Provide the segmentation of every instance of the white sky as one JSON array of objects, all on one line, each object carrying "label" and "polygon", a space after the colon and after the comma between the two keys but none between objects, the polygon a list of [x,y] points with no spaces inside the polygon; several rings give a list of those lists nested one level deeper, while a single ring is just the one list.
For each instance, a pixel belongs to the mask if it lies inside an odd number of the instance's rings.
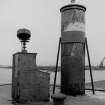
[{"label": "white sky", "polygon": [[[32,35],[30,43],[28,43],[27,48],[29,52],[36,52],[38,53],[37,58],[37,64],[40,65],[55,65],[56,61],[57,50],[58,44],[58,40],[60,36],[61,32],[60,33],[61,25],[61,14],[59,10],[63,5],[69,4],[70,0],[0,0],[0,64],[7,65],[12,65],[12,54],[21,50],[20,42],[17,38],[17,29],[22,28],[27,28],[31,30]],[[105,55],[105,46],[104,48],[105,42],[105,11],[104,13],[105,7],[105,0],[77,0],[77,3],[85,5],[87,9],[86,14],[86,35],[88,39],[89,48],[91,60],[91,63],[95,65],[99,65],[100,62]]]}]

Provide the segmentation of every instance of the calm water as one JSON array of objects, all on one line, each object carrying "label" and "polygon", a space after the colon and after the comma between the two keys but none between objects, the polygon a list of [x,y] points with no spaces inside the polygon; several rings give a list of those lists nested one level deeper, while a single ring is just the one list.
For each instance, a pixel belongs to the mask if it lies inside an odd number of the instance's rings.
[{"label": "calm water", "polygon": [[[105,80],[105,71],[100,71],[102,70],[98,71],[94,71],[96,70],[92,71],[93,76],[93,80],[96,81]],[[86,70],[85,73],[85,80],[86,84],[87,82],[91,82],[90,74],[89,70]],[[55,83],[60,84],[60,72],[58,72],[57,75],[57,82]],[[54,75],[56,74],[52,73],[51,74],[50,78],[54,78]],[[50,83],[53,83],[53,79],[50,79]]]},{"label": "calm water", "polygon": [[[0,68],[0,84],[9,83],[11,83],[12,77],[12,71],[13,70],[9,69]],[[95,81],[105,80],[105,71],[100,71],[102,70],[98,71],[92,71],[93,75],[94,82]],[[86,70],[85,73],[85,80],[86,82],[90,82],[90,74],[88,70]],[[50,82],[52,85],[54,77],[54,73],[53,72],[49,72],[50,74]],[[57,84],[60,84],[60,72],[58,72],[57,75]]]}]

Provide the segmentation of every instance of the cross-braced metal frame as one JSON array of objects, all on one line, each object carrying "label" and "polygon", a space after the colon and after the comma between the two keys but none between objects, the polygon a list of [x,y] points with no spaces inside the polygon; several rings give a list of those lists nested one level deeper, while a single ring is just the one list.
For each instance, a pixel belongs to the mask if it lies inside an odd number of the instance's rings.
[{"label": "cross-braced metal frame", "polygon": [[[96,89],[94,89],[94,85],[93,80],[92,71],[90,59],[89,51],[88,47],[87,38],[85,36],[85,42],[83,43],[82,41],[83,49],[85,45],[86,48],[88,59],[89,66],[90,74],[91,81],[92,89],[86,89],[85,87],[85,90],[92,90],[93,94],[95,94],[95,91],[100,91]],[[57,74],[58,66],[59,56],[61,45],[62,44],[66,44],[70,43],[68,44],[73,43],[82,43],[80,42],[62,42],[61,37],[59,39],[58,51],[57,54],[56,67],[54,80],[53,91],[53,95],[55,93],[56,81]],[[101,89],[101,91],[102,91],[102,90]],[[105,91],[105,90],[104,89],[104,91]]]}]

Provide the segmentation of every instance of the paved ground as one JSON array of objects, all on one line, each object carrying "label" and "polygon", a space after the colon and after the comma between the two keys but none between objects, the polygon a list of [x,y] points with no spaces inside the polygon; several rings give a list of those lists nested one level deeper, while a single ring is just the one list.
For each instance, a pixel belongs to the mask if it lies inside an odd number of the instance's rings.
[{"label": "paved ground", "polygon": [[[84,96],[75,96],[77,97],[67,96],[67,98],[65,100],[65,105],[104,105],[105,103],[105,92],[99,92],[98,90],[94,96],[91,91],[86,91],[86,95]],[[11,99],[12,101],[11,96],[11,85],[8,85],[4,86],[0,86],[0,105],[13,105]],[[20,104],[14,103],[14,105],[53,105],[53,101],[51,99],[50,102],[38,102],[34,103]],[[101,88],[105,89],[105,81],[99,81],[101,82],[96,82],[94,83],[96,88]],[[85,85],[89,87],[90,87],[90,84]]]}]

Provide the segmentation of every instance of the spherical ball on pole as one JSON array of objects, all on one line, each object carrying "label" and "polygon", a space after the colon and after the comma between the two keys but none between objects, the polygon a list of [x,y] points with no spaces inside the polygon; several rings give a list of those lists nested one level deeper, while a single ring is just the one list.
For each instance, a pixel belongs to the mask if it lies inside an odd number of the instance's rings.
[{"label": "spherical ball on pole", "polygon": [[22,52],[26,51],[26,43],[29,42],[31,35],[31,34],[30,30],[23,28],[24,29],[19,29],[17,32],[17,36],[22,44]]}]

